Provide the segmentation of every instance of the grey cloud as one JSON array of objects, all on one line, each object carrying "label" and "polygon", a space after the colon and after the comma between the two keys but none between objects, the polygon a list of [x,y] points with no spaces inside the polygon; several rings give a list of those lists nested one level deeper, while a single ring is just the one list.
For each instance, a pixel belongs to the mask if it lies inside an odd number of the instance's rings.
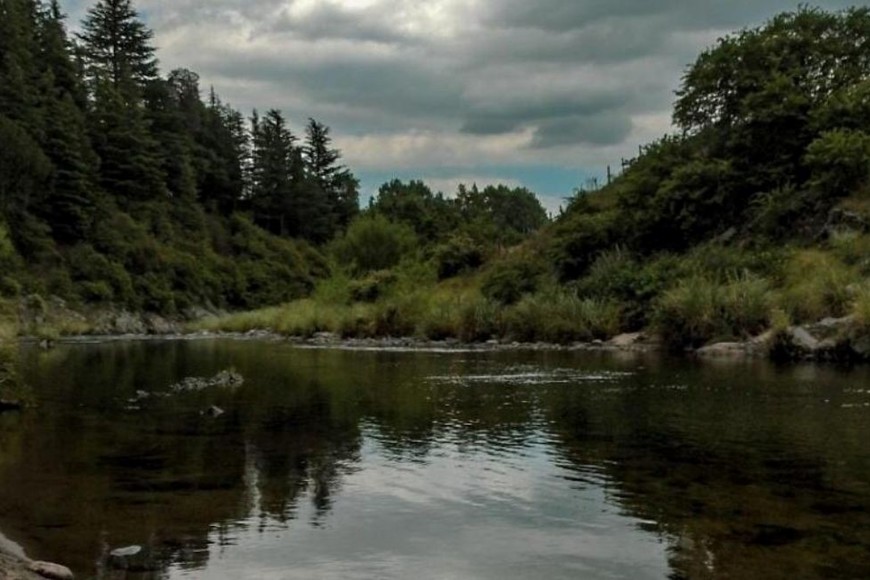
[{"label": "grey cloud", "polygon": [[[683,70],[703,47],[725,31],[759,24],[779,11],[795,9],[797,0],[480,0],[472,4],[454,0],[372,0],[364,4],[329,0],[133,0],[156,32],[163,67],[186,66],[195,70],[227,100],[241,106],[282,107],[291,119],[316,115],[332,127],[335,134],[371,135],[436,130],[470,140],[528,129],[532,135],[531,149],[582,147],[586,151],[622,144],[634,150],[636,143],[625,143],[640,115],[666,116]],[[847,7],[849,0],[820,0],[826,10]],[[65,5],[78,12],[80,0],[66,0]],[[517,150],[516,160],[528,159],[529,150]],[[208,29],[209,37],[196,38],[194,31]],[[446,15],[445,27],[437,19]]]},{"label": "grey cloud", "polygon": [[478,107],[470,112],[462,127],[464,133],[483,135],[509,132],[521,127],[541,123],[550,123],[554,119],[597,116],[625,105],[630,97],[628,92],[596,92],[588,94],[580,94],[572,98],[553,98],[521,100],[508,103],[493,103]]},{"label": "grey cloud", "polygon": [[316,5],[312,10],[301,16],[293,16],[287,8],[283,9],[277,19],[268,25],[267,30],[272,33],[280,33],[289,32],[301,38],[312,40],[331,39],[358,40],[368,42],[407,44],[414,43],[412,38],[390,27],[388,23],[377,11],[370,9],[350,11],[330,2],[325,2]]},{"label": "grey cloud", "polygon": [[[778,0],[587,0],[580,1],[540,0],[531,3],[526,0],[502,0],[491,3],[487,15],[487,22],[492,26],[515,28],[536,28],[552,31],[565,31],[580,28],[604,21],[632,18],[643,18],[662,26],[664,30],[733,27],[741,27],[754,24],[781,11],[796,8],[797,4],[792,4]],[[829,9],[846,8],[855,2],[832,0],[824,3]]]},{"label": "grey cloud", "polygon": [[606,146],[618,144],[624,141],[630,133],[632,128],[632,121],[626,113],[612,112],[598,115],[586,116],[579,115],[545,120],[539,125],[533,135],[532,148],[542,149],[570,145],[581,144],[597,146]]},{"label": "grey cloud", "polygon": [[[368,61],[363,58],[355,62],[338,61],[315,66],[306,65],[304,61],[278,56],[258,59],[252,62],[240,54],[223,54],[200,65],[205,74],[278,85],[287,93],[310,102],[312,110],[325,105],[339,106],[346,109],[346,119],[360,118],[354,111],[361,111],[374,122],[379,115],[391,117],[393,128],[406,123],[408,118],[437,120],[448,117],[461,107],[462,86],[458,79],[420,66],[411,61]],[[280,107],[280,102],[269,106]],[[311,114],[300,110],[301,115]]]}]

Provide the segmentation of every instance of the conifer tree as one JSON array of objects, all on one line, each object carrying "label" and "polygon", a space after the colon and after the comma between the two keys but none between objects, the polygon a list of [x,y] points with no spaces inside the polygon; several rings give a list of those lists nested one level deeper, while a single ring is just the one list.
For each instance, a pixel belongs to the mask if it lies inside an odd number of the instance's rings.
[{"label": "conifer tree", "polygon": [[286,121],[280,111],[273,109],[268,111],[261,121],[255,111],[252,121],[253,160],[252,165],[253,179],[251,197],[251,205],[256,221],[271,231],[285,236],[298,231],[299,225],[293,202],[294,188],[301,176],[301,155],[295,144],[297,139],[286,126]]},{"label": "conifer tree", "polygon": [[333,147],[328,127],[310,117],[306,130],[306,140],[303,148],[306,164],[307,176],[310,182],[308,199],[304,200],[307,206],[319,206],[328,214],[319,220],[322,230],[310,233],[313,239],[327,239],[336,233],[338,229],[346,227],[358,211],[358,182],[346,168],[339,163],[341,153]]},{"label": "conifer tree", "polygon": [[81,81],[71,57],[71,52],[63,21],[64,17],[56,0],[41,10],[38,31],[40,61],[42,68],[43,107],[52,122],[46,124],[42,145],[43,149],[51,160],[54,168],[52,186],[45,203],[40,206],[38,213],[43,216],[57,238],[66,241],[82,240],[92,222],[98,189],[96,176],[98,161],[88,138],[85,117],[79,105],[84,99]]},{"label": "conifer tree", "polygon": [[154,33],[139,20],[130,0],[99,0],[88,12],[82,24],[83,31],[80,36],[89,79],[94,84],[99,78],[108,81],[116,92],[127,102],[137,102],[147,84],[158,77],[157,62],[151,42]]}]

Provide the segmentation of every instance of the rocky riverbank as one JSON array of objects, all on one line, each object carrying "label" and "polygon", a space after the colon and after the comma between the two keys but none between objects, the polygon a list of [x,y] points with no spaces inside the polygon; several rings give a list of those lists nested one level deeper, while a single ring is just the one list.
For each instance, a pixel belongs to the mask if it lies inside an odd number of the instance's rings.
[{"label": "rocky riverbank", "polygon": [[13,550],[6,551],[0,544],[0,580],[74,580],[74,575],[70,569],[59,564],[30,560],[22,553],[17,553]]}]

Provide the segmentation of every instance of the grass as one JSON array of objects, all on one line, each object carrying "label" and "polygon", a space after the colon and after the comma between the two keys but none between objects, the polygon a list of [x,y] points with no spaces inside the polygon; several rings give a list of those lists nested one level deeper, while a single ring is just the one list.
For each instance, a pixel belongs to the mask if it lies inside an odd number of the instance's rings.
[{"label": "grass", "polygon": [[855,285],[861,281],[858,271],[841,260],[833,253],[819,250],[804,250],[796,253],[787,263],[783,282],[778,294],[778,303],[796,323],[814,322],[826,317],[840,317],[848,313],[852,300],[851,293]]},{"label": "grass", "polygon": [[420,338],[483,341],[493,338],[526,342],[567,343],[609,338],[621,332],[643,328],[657,332],[666,344],[674,348],[695,347],[715,341],[744,340],[770,330],[781,334],[788,326],[853,314],[855,332],[870,334],[870,281],[861,266],[864,250],[870,243],[864,235],[833,240],[828,249],[782,249],[756,251],[710,246],[686,254],[642,258],[618,249],[601,255],[584,278],[570,286],[561,286],[545,273],[537,290],[523,294],[510,305],[485,297],[481,289],[487,273],[486,269],[440,282],[424,264],[408,264],[362,281],[378,285],[377,292],[367,292],[364,301],[354,301],[354,294],[361,281],[339,273],[319,284],[311,297],[275,307],[206,320],[193,325],[195,329],[243,332],[260,328],[286,335],[309,337],[324,330],[345,337],[411,336]]},{"label": "grass", "polygon": [[673,347],[697,347],[714,340],[726,340],[747,338],[766,329],[771,321],[771,310],[774,303],[768,280],[746,273],[722,283],[705,276],[692,276],[664,293],[656,303],[653,322],[667,344]]}]

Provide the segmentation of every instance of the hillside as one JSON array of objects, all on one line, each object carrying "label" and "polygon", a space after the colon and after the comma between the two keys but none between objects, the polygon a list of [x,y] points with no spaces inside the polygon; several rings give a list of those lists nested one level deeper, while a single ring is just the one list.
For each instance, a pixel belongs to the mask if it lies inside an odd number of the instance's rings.
[{"label": "hillside", "polygon": [[[272,311],[213,321],[208,327],[243,329],[262,326],[301,336],[325,330],[347,336],[413,335],[435,338],[569,342],[609,338],[621,332],[645,330],[674,348],[698,347],[712,341],[743,341],[771,329],[780,353],[791,352],[791,329],[825,319],[840,319],[825,336],[832,357],[860,341],[870,326],[870,87],[870,10],[863,8],[834,13],[804,8],[780,15],[760,27],[735,32],[703,52],[686,71],[673,109],[678,132],[647,145],[616,180],[596,192],[577,192],[561,216],[537,233],[512,239],[513,248],[487,243],[491,235],[455,237],[448,243],[437,239],[423,251],[387,267],[351,270],[320,285],[311,300]],[[422,203],[412,217],[396,211],[393,198],[382,191],[367,212],[407,225],[438,213]]]}]

